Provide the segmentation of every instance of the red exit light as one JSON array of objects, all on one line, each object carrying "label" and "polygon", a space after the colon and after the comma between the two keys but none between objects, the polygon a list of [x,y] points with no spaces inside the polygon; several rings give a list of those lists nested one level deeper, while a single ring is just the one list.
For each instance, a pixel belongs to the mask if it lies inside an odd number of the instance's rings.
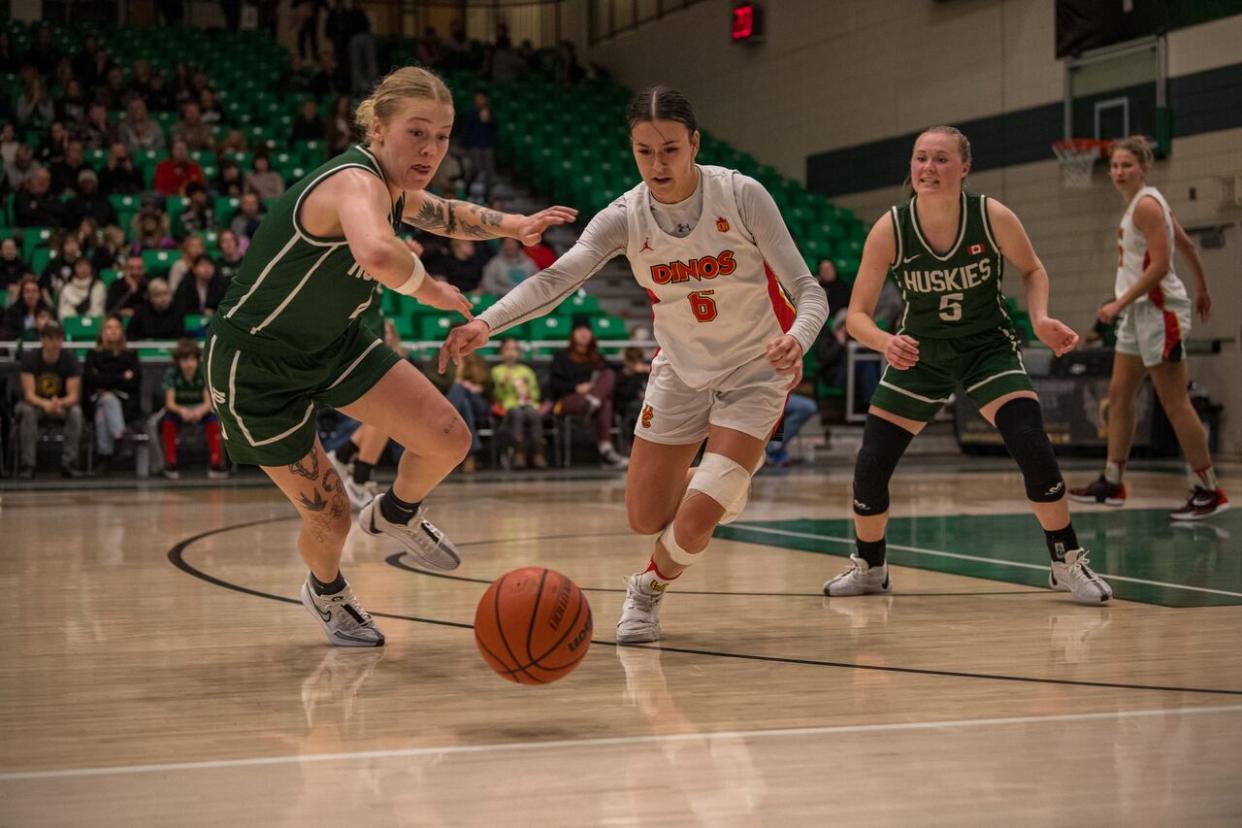
[{"label": "red exit light", "polygon": [[757,42],[762,39],[762,9],[754,2],[743,2],[735,6],[732,11],[731,34],[733,42]]}]

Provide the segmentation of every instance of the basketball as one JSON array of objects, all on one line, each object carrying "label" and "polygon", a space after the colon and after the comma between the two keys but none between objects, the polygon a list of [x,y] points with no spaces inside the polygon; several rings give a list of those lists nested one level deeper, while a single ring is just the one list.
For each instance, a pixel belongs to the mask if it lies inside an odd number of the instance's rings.
[{"label": "basketball", "polygon": [[476,610],[474,626],[476,643],[485,661],[497,674],[510,681],[522,684],[546,684],[562,678],[574,670],[589,650],[593,626],[590,606],[581,589],[569,578],[555,571],[539,567],[526,567],[509,572],[491,584],[480,600]]}]

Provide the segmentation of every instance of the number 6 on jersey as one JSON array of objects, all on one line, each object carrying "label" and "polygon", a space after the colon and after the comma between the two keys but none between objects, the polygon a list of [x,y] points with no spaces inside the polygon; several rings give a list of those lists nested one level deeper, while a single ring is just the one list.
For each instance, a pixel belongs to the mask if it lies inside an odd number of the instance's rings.
[{"label": "number 6 on jersey", "polygon": [[713,298],[714,290],[692,291],[688,295],[692,312],[699,322],[710,322],[717,318],[718,314],[716,303]]}]

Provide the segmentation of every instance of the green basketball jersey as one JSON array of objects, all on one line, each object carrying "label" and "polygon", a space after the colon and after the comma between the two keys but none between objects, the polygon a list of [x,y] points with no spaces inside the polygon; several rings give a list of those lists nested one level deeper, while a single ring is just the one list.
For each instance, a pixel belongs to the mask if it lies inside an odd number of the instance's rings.
[{"label": "green basketball jersey", "polygon": [[1010,325],[1001,290],[1003,259],[995,242],[987,215],[987,196],[963,192],[958,233],[953,247],[946,254],[938,254],[927,244],[918,222],[915,195],[906,203],[890,208],[896,235],[896,254],[889,272],[903,296],[905,308],[898,326],[899,333],[936,338],[954,338]]},{"label": "green basketball jersey", "polygon": [[[356,144],[315,170],[282,194],[262,221],[212,321],[213,329],[239,346],[269,353],[316,352],[338,339],[375,300],[375,280],[358,265],[343,237],[320,237],[309,232],[301,223],[298,213],[307,195],[328,176],[345,169],[360,168],[383,179],[383,172],[374,156],[365,148]],[[403,213],[404,195],[393,205],[389,218],[395,232]]]},{"label": "green basketball jersey", "polygon": [[163,391],[173,390],[175,403],[180,406],[187,407],[201,405],[204,401],[204,392],[206,385],[201,361],[192,379],[187,380],[177,364],[170,365],[165,371],[162,384]]}]

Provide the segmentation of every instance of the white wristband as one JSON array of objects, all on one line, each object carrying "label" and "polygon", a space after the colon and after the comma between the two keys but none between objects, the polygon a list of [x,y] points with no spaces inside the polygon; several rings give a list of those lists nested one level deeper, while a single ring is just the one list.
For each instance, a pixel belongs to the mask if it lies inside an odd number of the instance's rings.
[{"label": "white wristband", "polygon": [[427,275],[425,268],[419,257],[412,255],[413,263],[413,267],[409,278],[400,286],[395,288],[396,292],[406,295],[412,296],[419,290]]}]

